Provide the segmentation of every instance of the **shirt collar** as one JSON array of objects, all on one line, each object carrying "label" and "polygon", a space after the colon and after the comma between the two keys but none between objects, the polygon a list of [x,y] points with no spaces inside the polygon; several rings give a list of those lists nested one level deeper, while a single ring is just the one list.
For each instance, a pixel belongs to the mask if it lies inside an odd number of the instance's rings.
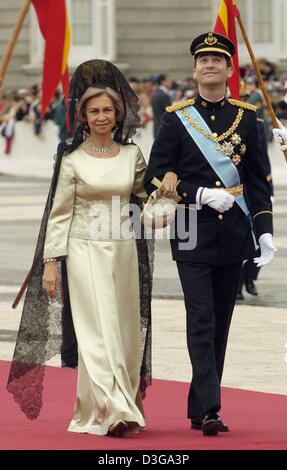
[{"label": "shirt collar", "polygon": [[170,92],[167,88],[162,85],[160,85],[159,88],[161,90],[167,94],[170,94]]},{"label": "shirt collar", "polygon": [[215,102],[210,101],[200,95],[198,95],[195,101],[196,103],[197,104],[205,109],[207,109],[211,111],[217,110],[222,108],[225,106],[226,100],[225,96],[222,97],[222,98]]}]

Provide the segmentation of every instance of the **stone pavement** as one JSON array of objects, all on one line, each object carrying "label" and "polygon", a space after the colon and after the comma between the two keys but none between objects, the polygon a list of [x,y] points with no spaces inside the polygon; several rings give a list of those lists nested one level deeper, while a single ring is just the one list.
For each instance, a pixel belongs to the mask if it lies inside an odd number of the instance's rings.
[{"label": "stone pavement", "polygon": [[[275,148],[271,147],[276,202],[274,207],[275,215],[275,242],[279,250],[273,264],[261,271],[258,286],[260,296],[256,298],[246,295],[245,303],[236,307],[230,335],[223,385],[262,391],[287,394],[287,283],[285,274],[287,257],[287,183],[287,168],[283,157]],[[13,168],[18,170],[0,174],[0,251],[1,255],[0,274],[0,359],[11,359],[21,311],[21,304],[16,311],[11,309],[11,304],[31,264],[41,216],[49,184],[45,164],[41,175],[39,162],[35,169],[36,176],[25,177],[29,164],[29,171],[33,176],[33,165],[15,157]],[[178,281],[175,264],[171,261],[168,241],[157,239],[154,278],[153,323],[153,376],[159,378],[186,381],[190,379],[191,371],[185,343],[185,317],[181,291]],[[59,366],[59,358],[55,358],[51,364]],[[0,160],[7,157],[0,155]]]}]

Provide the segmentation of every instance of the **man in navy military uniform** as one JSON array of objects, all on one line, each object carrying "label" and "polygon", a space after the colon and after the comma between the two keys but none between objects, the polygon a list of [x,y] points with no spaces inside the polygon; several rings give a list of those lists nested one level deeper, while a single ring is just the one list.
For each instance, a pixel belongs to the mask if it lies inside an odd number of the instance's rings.
[{"label": "man in navy military uniform", "polygon": [[[187,315],[187,343],[193,370],[193,377],[188,398],[188,413],[192,428],[200,429],[206,435],[229,430],[218,414],[221,407],[220,387],[228,335],[243,260],[255,254],[252,224],[261,249],[261,256],[255,260],[261,266],[271,262],[275,249],[272,239],[272,207],[269,194],[269,187],[262,167],[257,132],[255,107],[249,104],[225,98],[227,79],[232,76],[231,58],[235,51],[234,45],[226,37],[213,33],[207,33],[196,38],[191,45],[191,52],[195,59],[194,77],[198,83],[199,94],[195,100],[190,100],[168,107],[153,145],[145,180],[146,189],[149,193],[155,190],[151,182],[153,176],[163,180],[158,194],[173,197],[176,191],[182,199],[179,206],[196,205],[197,213],[197,246],[192,250],[181,250],[181,240],[176,229],[180,214],[191,212],[178,209],[175,221],[175,236],[171,241],[173,258],[176,262],[183,290]],[[244,194],[248,195],[249,207],[247,207]]]}]

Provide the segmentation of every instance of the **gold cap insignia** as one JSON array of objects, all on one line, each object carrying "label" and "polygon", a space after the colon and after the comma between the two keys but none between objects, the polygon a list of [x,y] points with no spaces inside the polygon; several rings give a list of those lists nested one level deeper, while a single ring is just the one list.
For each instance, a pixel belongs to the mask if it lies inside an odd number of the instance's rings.
[{"label": "gold cap insignia", "polygon": [[218,39],[214,36],[212,32],[207,34],[209,35],[204,39],[204,43],[209,46],[211,46],[215,45],[218,41]]}]

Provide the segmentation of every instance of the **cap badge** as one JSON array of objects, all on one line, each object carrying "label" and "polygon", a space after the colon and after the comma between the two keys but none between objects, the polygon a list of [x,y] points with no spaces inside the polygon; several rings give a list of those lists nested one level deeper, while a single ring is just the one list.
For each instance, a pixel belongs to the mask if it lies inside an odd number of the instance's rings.
[{"label": "cap badge", "polygon": [[208,33],[208,36],[204,39],[204,43],[209,46],[211,46],[215,45],[218,41],[218,39],[212,34],[214,33]]}]

